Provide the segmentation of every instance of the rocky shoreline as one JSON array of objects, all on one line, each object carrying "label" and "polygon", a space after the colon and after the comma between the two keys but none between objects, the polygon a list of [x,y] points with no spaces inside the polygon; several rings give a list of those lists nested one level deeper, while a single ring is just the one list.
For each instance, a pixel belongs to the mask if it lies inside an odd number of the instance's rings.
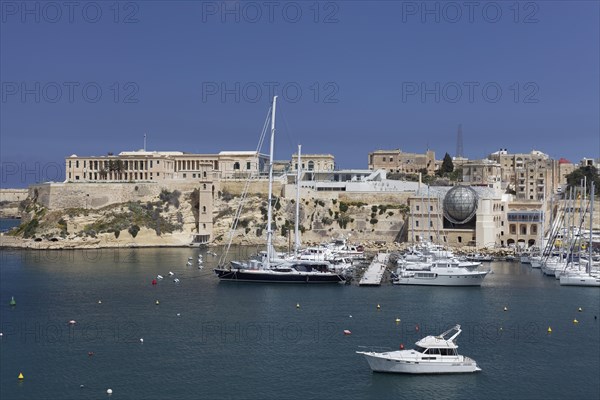
[{"label": "rocky shoreline", "polygon": [[[39,241],[32,239],[24,239],[0,234],[0,249],[53,250],[65,250],[131,248],[191,248],[190,244],[180,240],[162,241],[159,243],[155,241],[149,242],[144,241],[128,242],[119,242],[103,240],[100,238],[78,238],[74,240],[65,239],[54,241],[45,240]],[[500,258],[515,254],[514,249],[504,248],[479,248],[467,246],[457,248],[449,248],[455,255],[464,255],[476,253],[486,256],[488,255],[494,258]],[[400,243],[394,242],[382,242],[366,241],[360,243],[368,253],[387,252],[403,252],[413,245],[409,242]],[[254,241],[251,243],[237,243],[234,245],[243,246],[260,246],[265,244],[261,241]],[[223,243],[206,245],[207,248],[214,248],[223,247]],[[315,242],[307,242],[305,246],[314,246],[320,244]],[[283,251],[286,246],[277,246]]]}]

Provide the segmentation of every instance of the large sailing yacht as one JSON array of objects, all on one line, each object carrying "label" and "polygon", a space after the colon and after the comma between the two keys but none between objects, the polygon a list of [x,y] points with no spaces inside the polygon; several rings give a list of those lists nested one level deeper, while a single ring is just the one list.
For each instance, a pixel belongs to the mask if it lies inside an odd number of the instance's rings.
[{"label": "large sailing yacht", "polygon": [[227,266],[222,265],[213,270],[221,281],[258,282],[281,283],[337,283],[346,281],[344,276],[329,270],[330,264],[326,261],[315,261],[296,259],[288,260],[276,258],[273,242],[273,232],[272,228],[273,212],[273,162],[276,106],[277,96],[274,96],[271,112],[271,129],[269,163],[268,207],[267,212],[267,250],[261,258],[245,261],[233,261]]}]

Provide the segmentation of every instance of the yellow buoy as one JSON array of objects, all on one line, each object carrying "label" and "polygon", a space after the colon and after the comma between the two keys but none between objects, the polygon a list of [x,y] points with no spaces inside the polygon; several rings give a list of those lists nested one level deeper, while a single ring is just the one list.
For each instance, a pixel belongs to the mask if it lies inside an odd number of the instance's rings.
[{"label": "yellow buoy", "polygon": [[579,321],[576,319],[574,319],[573,322],[575,324],[577,324]]},{"label": "yellow buoy", "polygon": [[296,308],[300,308],[300,304],[298,302],[296,305]]},{"label": "yellow buoy", "polygon": [[18,378],[19,380],[23,380],[24,378],[23,374],[20,372],[18,376]]},{"label": "yellow buoy", "polygon": [[548,327],[547,332],[548,333],[552,333],[552,331],[551,327]]},{"label": "yellow buoy", "polygon": [[398,318],[397,317],[395,321],[397,325],[399,323],[402,321]]},{"label": "yellow buoy", "polygon": [[377,304],[377,309],[379,310],[381,308],[379,304]]}]

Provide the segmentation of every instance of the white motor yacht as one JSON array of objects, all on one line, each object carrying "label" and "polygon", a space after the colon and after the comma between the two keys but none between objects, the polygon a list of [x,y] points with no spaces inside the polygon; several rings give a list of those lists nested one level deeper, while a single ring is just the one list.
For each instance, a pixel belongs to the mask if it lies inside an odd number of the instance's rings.
[{"label": "white motor yacht", "polygon": [[[438,336],[428,336],[416,342],[416,347],[411,350],[403,350],[384,352],[377,352],[357,351],[357,354],[364,355],[373,371],[378,372],[404,373],[411,374],[434,374],[457,373],[467,373],[481,371],[476,362],[470,358],[457,353],[456,339],[462,331],[459,324]],[[445,338],[454,331],[452,336]]]},{"label": "white motor yacht", "polygon": [[401,269],[397,271],[397,278],[393,280],[393,284],[404,285],[421,285],[444,286],[481,286],[485,276],[491,271],[487,270],[483,271],[461,266],[457,261],[451,260],[441,260],[433,263],[429,270],[416,271]]}]

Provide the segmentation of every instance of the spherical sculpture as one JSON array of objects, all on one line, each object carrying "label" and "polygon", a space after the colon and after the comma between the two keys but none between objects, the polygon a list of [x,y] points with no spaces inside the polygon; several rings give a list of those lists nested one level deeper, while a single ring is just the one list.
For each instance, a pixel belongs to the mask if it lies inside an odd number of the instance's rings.
[{"label": "spherical sculpture", "polygon": [[471,220],[475,216],[477,208],[477,194],[472,188],[465,186],[455,186],[446,193],[443,202],[443,206],[444,216],[453,223],[458,224],[463,224]]}]

